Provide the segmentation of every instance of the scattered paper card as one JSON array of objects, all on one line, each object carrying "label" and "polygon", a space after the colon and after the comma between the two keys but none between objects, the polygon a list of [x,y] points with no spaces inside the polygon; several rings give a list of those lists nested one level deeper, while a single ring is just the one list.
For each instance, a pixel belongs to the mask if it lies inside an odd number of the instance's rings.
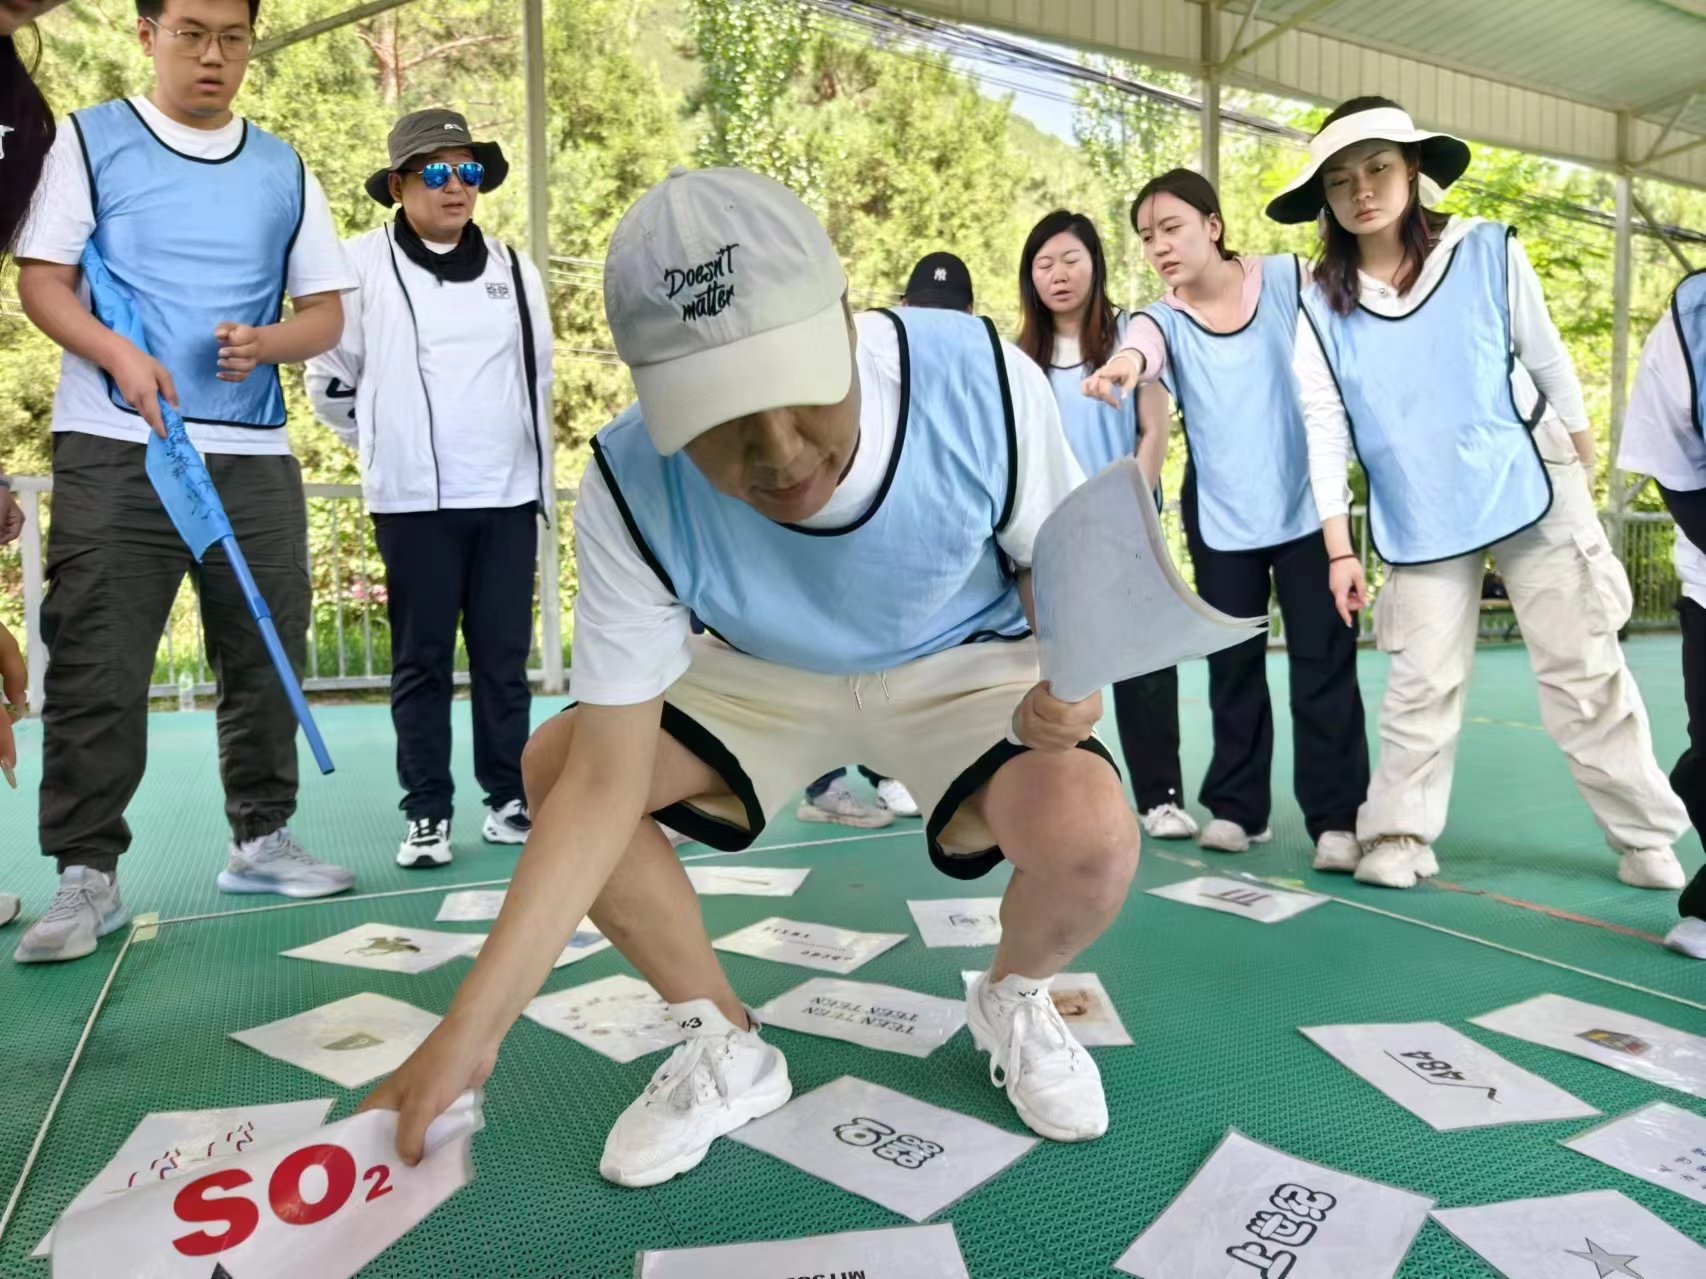
[{"label": "scattered paper card", "polygon": [[1706,1098],[1706,1038],[1620,1011],[1548,994],[1468,1020],[1473,1024],[1588,1059],[1617,1070],[1701,1098]]},{"label": "scattered paper card", "polygon": [[1507,1279],[1611,1279],[1615,1276],[1633,1276],[1637,1279],[1685,1279],[1706,1274],[1706,1249],[1617,1191],[1598,1190],[1581,1193],[1435,1211],[1434,1220]]},{"label": "scattered paper card", "polygon": [[714,941],[714,947],[723,951],[833,972],[851,972],[876,956],[905,940],[902,934],[871,933],[770,917]]},{"label": "scattered paper card", "polygon": [[757,1011],[764,1023],[804,1033],[837,1039],[876,1049],[925,1058],[966,1024],[965,1002],[884,985],[825,978],[813,979],[775,998]]},{"label": "scattered paper card", "polygon": [[646,982],[628,975],[617,975],[534,998],[523,1014],[541,1026],[564,1035],[622,1064],[682,1042],[683,1036],[668,1007]]},{"label": "scattered paper card", "polygon": [[[1706,1207],[1706,1117],[1660,1101],[1562,1141],[1562,1145],[1652,1184],[1662,1186]],[[1706,1269],[1695,1273],[1706,1275]]]},{"label": "scattered paper card", "polygon": [[437,922],[479,922],[495,920],[498,916],[507,894],[505,890],[464,890],[447,893],[435,918]]},{"label": "scattered paper card", "polygon": [[1342,1025],[1300,1028],[1301,1033],[1357,1075],[1440,1132],[1502,1124],[1584,1118],[1602,1113],[1542,1078],[1519,1068],[1456,1030],[1437,1022],[1398,1024]]},{"label": "scattered paper card", "polygon": [[437,1026],[441,1018],[398,1000],[368,992],[345,998],[266,1025],[232,1033],[232,1038],[269,1056],[293,1064],[349,1089],[359,1087],[394,1071]]},{"label": "scattered paper card", "polygon": [[[334,1103],[330,1098],[281,1104],[148,1114],[139,1122],[110,1161],[64,1210],[64,1216],[83,1211],[114,1196],[201,1170],[207,1164],[234,1157],[260,1145],[295,1140],[319,1128]],[[51,1230],[32,1255],[38,1259],[48,1257],[52,1238]]]},{"label": "scattered paper card", "polygon": [[1035,543],[1032,567],[1041,674],[1062,701],[1077,702],[1108,685],[1233,647],[1267,631],[1267,617],[1235,618],[1214,609],[1189,589],[1172,564],[1149,485],[1134,457],[1115,462],[1075,491],[1041,524]]},{"label": "scattered paper card", "polygon": [[372,923],[368,923],[314,943],[283,952],[285,957],[398,973],[419,974],[471,953],[480,939],[474,935],[441,932]]},{"label": "scattered paper card", "polygon": [[[1097,975],[1092,973],[1059,973],[1053,979],[1049,987],[1052,1002],[1080,1044],[1085,1047],[1128,1046],[1134,1043]],[[962,971],[962,978],[969,992],[971,982],[984,974],[974,971]]]},{"label": "scattered paper card", "polygon": [[348,1279],[473,1179],[472,1138],[483,1122],[479,1094],[466,1093],[427,1130],[425,1157],[413,1168],[396,1158],[397,1113],[390,1111],[365,1112],[296,1139],[270,1143],[224,1161],[198,1175],[116,1196],[59,1222],[52,1250],[53,1279],[110,1279],[115,1273],[159,1279],[208,1279],[211,1274],[244,1279],[280,1279],[311,1274],[316,1279]]},{"label": "scattered paper card", "polygon": [[742,895],[776,897],[793,896],[802,885],[809,873],[808,869],[690,865],[685,869],[697,895]]},{"label": "scattered paper card", "polygon": [[1000,944],[1002,933],[1000,915],[1001,897],[984,898],[908,900],[907,904],[926,948],[994,946]]},{"label": "scattered paper card", "polygon": [[962,1114],[940,1108],[846,1075],[788,1103],[785,1107],[730,1134],[733,1140],[765,1152],[852,1193],[868,1199],[915,1222],[926,1221],[998,1175],[1038,1143],[1035,1137],[1021,1137]]},{"label": "scattered paper card", "polygon": [[[1297,1269],[1296,1279],[1392,1279],[1435,1202],[1430,1198],[1303,1161],[1231,1130],[1175,1200],[1114,1265],[1121,1272],[1147,1279],[1226,1279],[1247,1274],[1253,1279],[1280,1279]],[[1230,1268],[1228,1258],[1251,1269]]]},{"label": "scattered paper card", "polygon": [[1313,894],[1283,890],[1247,881],[1205,876],[1147,890],[1149,894],[1166,899],[1252,919],[1267,924],[1282,922],[1326,902],[1327,898]]},{"label": "scattered paper card", "polygon": [[[613,944],[600,932],[590,919],[586,917],[581,923],[552,966],[555,970],[611,948]],[[488,936],[483,934],[477,937],[469,952],[470,956],[478,956]]]},{"label": "scattered paper card", "polygon": [[635,1279],[799,1279],[803,1276],[859,1276],[863,1279],[969,1279],[951,1222],[932,1225],[861,1231],[776,1242],[743,1244],[641,1253]]}]

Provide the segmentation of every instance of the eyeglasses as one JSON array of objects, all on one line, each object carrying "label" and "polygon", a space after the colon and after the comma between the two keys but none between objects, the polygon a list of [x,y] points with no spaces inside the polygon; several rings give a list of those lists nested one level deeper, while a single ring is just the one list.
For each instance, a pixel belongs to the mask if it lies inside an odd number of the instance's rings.
[{"label": "eyeglasses", "polygon": [[446,162],[429,163],[418,170],[403,170],[418,174],[428,189],[439,190],[447,185],[453,171],[463,187],[477,190],[483,182],[485,171],[484,165],[473,160],[452,165]]},{"label": "eyeglasses", "polygon": [[228,30],[216,34],[205,29],[197,28],[177,30],[166,28],[153,18],[144,18],[179,56],[198,59],[205,55],[211,42],[216,39],[223,57],[228,61],[247,61],[257,38],[252,30]]}]

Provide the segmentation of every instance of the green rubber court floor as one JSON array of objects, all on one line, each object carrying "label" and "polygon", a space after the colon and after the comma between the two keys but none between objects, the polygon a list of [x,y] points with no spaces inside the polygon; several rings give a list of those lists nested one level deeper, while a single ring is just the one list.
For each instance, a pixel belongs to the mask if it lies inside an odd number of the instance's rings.
[{"label": "green rubber court floor", "polygon": [[[1606,1187],[1620,1190],[1692,1237],[1706,1240],[1706,1210],[1557,1145],[1596,1120],[1437,1133],[1375,1092],[1296,1033],[1298,1026],[1339,1022],[1444,1021],[1614,1117],[1656,1099],[1706,1113],[1706,1102],[1466,1024],[1465,1018],[1551,991],[1706,1035],[1706,966],[1663,951],[1655,942],[1674,921],[1674,895],[1626,889],[1540,720],[1523,649],[1493,647],[1478,655],[1439,884],[1397,894],[1310,872],[1301,817],[1288,796],[1289,736],[1280,717],[1274,844],[1239,858],[1150,841],[1133,895],[1115,926],[1072,967],[1100,973],[1136,1044],[1097,1050],[1114,1122],[1106,1138],[1082,1147],[1045,1144],[948,1212],[975,1279],[1099,1277],[1175,1195],[1229,1127],[1313,1161],[1429,1194],[1448,1207]],[[445,889],[508,878],[516,852],[481,846],[462,704],[457,769],[469,808],[450,868],[404,873],[390,861],[399,835],[389,719],[383,707],[327,707],[317,712],[340,769],[331,778],[305,777],[298,833],[313,851],[358,869],[358,896],[278,908],[276,898],[223,898],[212,886],[224,843],[211,714],[156,715],[149,776],[131,808],[137,843],[120,869],[126,901],[171,922],[124,952],[122,933],[77,964],[24,969],[0,954],[0,1060],[8,1083],[0,1117],[0,1205],[12,1193],[86,1027],[89,1033],[0,1243],[0,1279],[47,1276],[48,1264],[26,1258],[62,1208],[148,1112],[335,1096],[334,1120],[350,1113],[360,1096],[230,1041],[229,1034],[367,989],[442,1013],[468,963],[408,977],[281,959],[278,952],[369,921],[429,926]],[[596,1176],[603,1135],[661,1058],[621,1066],[525,1020],[511,1033],[486,1096],[487,1129],[475,1140],[477,1180],[366,1269],[370,1276],[630,1276],[636,1250],[767,1239],[905,1224],[901,1218],[755,1151],[723,1141],[695,1173],[652,1191],[621,1191]],[[711,897],[701,903],[712,937],[770,915],[907,934],[909,940],[860,968],[855,978],[958,998],[960,969],[987,962],[989,951],[925,950],[905,906],[907,898],[999,893],[1005,872],[966,888],[931,871],[915,821],[863,836],[784,817],[765,833],[761,849],[720,863],[812,868],[794,899]],[[1022,1132],[965,1033],[922,1061],[775,1029],[799,1093],[849,1073]],[[1203,873],[1195,864],[1305,883],[1340,900],[1271,928],[1153,898],[1141,890]],[[1683,740],[1678,640],[1651,636],[1627,645],[1667,767]],[[32,809],[23,793],[0,795],[0,885],[24,894],[26,920],[45,906],[52,875],[35,853]],[[1404,1279],[1457,1279],[1494,1273],[1430,1222],[1400,1272]],[[1185,778],[1194,787],[1209,755],[1204,671],[1200,662],[1181,672]],[[743,956],[723,957],[739,993],[755,1006],[816,974]],[[630,970],[613,950],[552,974],[547,991]],[[1385,661],[1369,653],[1360,668],[1372,732]],[[39,775],[37,726],[23,726],[24,777]],[[1284,658],[1269,662],[1276,706],[1285,705]],[[1702,859],[1696,835],[1678,849],[1691,871]]]}]

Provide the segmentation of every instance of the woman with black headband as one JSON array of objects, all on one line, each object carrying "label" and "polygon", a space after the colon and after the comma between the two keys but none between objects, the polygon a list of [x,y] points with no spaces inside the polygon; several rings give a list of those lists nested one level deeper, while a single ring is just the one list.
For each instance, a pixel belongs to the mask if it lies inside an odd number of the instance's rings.
[{"label": "woman with black headband", "polygon": [[1445,189],[1465,172],[1471,152],[1458,138],[1417,128],[1403,108],[1385,98],[1357,98],[1336,109],[1312,141],[1306,168],[1266,209],[1278,223],[1322,223],[1323,241],[1311,284],[1302,293],[1295,358],[1309,450],[1311,482],[1326,539],[1333,599],[1347,624],[1365,600],[1364,568],[1351,543],[1346,467],[1353,447],[1368,478],[1370,538],[1389,570],[1375,607],[1376,640],[1392,659],[1379,721],[1380,751],[1357,830],[1364,854],[1354,873],[1362,882],[1403,889],[1439,871],[1432,843],[1443,833],[1475,642],[1485,559],[1490,552],[1507,587],[1538,683],[1542,717],[1631,886],[1676,891],[1685,880],[1671,845],[1687,828],[1686,814],[1655,760],[1647,715],[1616,636],[1631,614],[1631,588],[1599,522],[1585,470],[1593,458],[1592,433],[1573,364],[1548,314],[1535,273],[1510,227],[1474,218],[1442,217],[1423,207],[1424,178]]}]

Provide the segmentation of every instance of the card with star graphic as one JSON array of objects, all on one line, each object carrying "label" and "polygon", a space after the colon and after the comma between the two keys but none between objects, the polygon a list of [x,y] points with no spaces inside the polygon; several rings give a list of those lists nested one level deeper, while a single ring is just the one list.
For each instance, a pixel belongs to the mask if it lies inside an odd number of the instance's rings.
[{"label": "card with star graphic", "polygon": [[1434,1220],[1508,1279],[1693,1279],[1706,1273],[1706,1249],[1618,1191],[1600,1190],[1582,1193],[1433,1211]]}]

